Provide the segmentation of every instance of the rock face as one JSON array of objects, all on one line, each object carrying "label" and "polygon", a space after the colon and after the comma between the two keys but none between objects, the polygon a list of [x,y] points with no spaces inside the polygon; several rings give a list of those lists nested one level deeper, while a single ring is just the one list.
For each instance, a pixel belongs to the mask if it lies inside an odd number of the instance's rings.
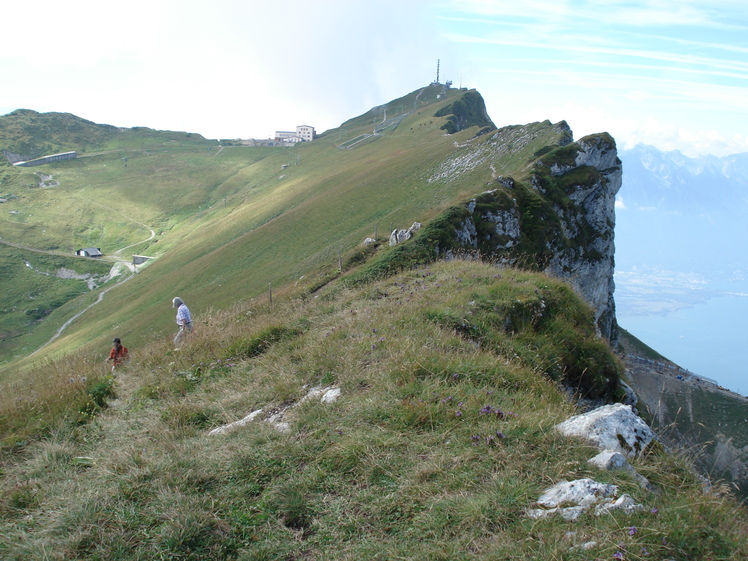
[{"label": "rock face", "polygon": [[488,129],[496,129],[495,125],[491,120],[487,112],[483,98],[477,91],[469,91],[456,100],[433,115],[437,117],[446,116],[448,121],[440,128],[449,134],[453,134],[470,127],[476,126]]},{"label": "rock face", "polygon": [[[591,135],[574,142],[571,131],[565,121],[554,125],[546,122],[518,127],[505,127],[494,132],[484,143],[460,145],[461,150],[435,168],[427,181],[431,183],[453,180],[489,167],[493,176],[492,187],[461,206],[453,207],[427,226],[429,236],[438,245],[432,250],[436,259],[470,252],[507,264],[542,270],[568,281],[593,308],[598,332],[615,346],[618,342],[618,330],[615,317],[614,286],[614,252],[615,198],[622,184],[622,170],[614,139],[607,133]],[[548,140],[550,134],[553,144],[536,152],[528,167],[527,178],[520,180],[495,174],[504,158],[518,154],[524,147]],[[395,230],[390,239],[390,246],[409,238],[405,230]]]},{"label": "rock face", "polygon": [[[540,269],[568,281],[593,308],[599,333],[615,345],[619,341],[613,294],[615,198],[622,184],[622,170],[614,139],[607,133],[591,135],[574,142],[572,133],[565,121],[552,125],[548,122],[520,127],[506,127],[493,133],[488,141],[472,148],[468,146],[435,169],[428,182],[449,181],[487,165],[494,175],[495,188],[484,192],[466,203],[463,207],[450,209],[443,217],[453,230],[440,237],[442,246],[436,249],[438,256],[449,256],[465,250],[476,252],[504,263]],[[555,146],[549,146],[535,154],[526,182],[495,174],[495,163],[523,147],[535,142],[550,131],[556,137]]]},{"label": "rock face", "polygon": [[[584,237],[586,242],[581,251],[571,248],[565,249],[553,256],[548,268],[551,274],[568,279],[596,311],[596,321],[601,333],[612,342],[617,342],[617,326],[615,318],[614,286],[614,256],[615,198],[622,184],[622,168],[613,139],[607,135],[594,135],[580,139],[573,168],[560,175],[566,178],[587,167],[596,170],[591,181],[572,181],[568,195],[577,212],[565,212],[557,207],[566,238],[573,239]],[[591,228],[591,236],[583,234],[581,230],[586,227]]]},{"label": "rock face", "polygon": [[537,260],[535,264],[555,276],[566,279],[595,310],[595,318],[600,334],[613,343],[617,343],[617,326],[615,318],[614,285],[614,255],[615,197],[622,184],[622,172],[614,140],[607,133],[585,137],[578,142],[561,147],[536,162],[529,189],[509,178],[498,177],[499,188],[482,194],[466,204],[467,215],[456,227],[456,238],[463,247],[479,250],[482,254],[495,256],[512,264],[521,262],[531,255]]}]

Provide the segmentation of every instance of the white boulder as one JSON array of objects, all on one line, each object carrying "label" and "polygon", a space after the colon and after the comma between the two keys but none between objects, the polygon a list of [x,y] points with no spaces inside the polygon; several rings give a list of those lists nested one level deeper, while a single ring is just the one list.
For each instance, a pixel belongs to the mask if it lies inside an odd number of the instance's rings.
[{"label": "white boulder", "polygon": [[593,513],[597,516],[616,510],[623,510],[629,512],[644,510],[643,506],[635,503],[633,499],[627,494],[617,497],[619,487],[615,485],[600,483],[588,478],[571,481],[561,481],[545,491],[536,502],[542,508],[526,510],[528,517],[536,519],[544,518],[557,514],[566,520],[573,521],[589,510],[594,508]]},{"label": "white boulder", "polygon": [[574,416],[556,426],[556,429],[566,436],[575,436],[584,438],[590,441],[601,450],[608,450],[619,453],[627,457],[637,457],[656,438],[655,434],[643,420],[634,413],[630,405],[617,404],[603,406],[584,414]]}]

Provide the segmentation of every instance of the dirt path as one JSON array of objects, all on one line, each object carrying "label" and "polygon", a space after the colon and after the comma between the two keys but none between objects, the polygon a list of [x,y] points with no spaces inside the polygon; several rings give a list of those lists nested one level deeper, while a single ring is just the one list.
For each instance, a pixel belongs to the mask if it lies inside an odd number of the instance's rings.
[{"label": "dirt path", "polygon": [[[101,291],[98,296],[97,300],[87,306],[65,322],[56,332],[53,337],[37,349],[27,356],[32,357],[58,338],[70,324],[94,306],[102,301],[105,295],[111,290],[123,284],[134,277],[136,272],[135,265],[120,256],[122,252],[137,245],[145,243],[153,239],[156,235],[154,230],[145,224],[121,212],[95,201],[87,200],[88,204],[93,203],[103,207],[112,212],[116,212],[127,219],[145,228],[150,231],[150,236],[146,239],[129,245],[116,250],[110,257],[104,257],[103,259],[114,262],[109,276],[117,276],[111,272],[116,271],[117,265],[121,265],[129,271],[130,275],[114,284]],[[60,256],[70,256],[67,252],[41,250],[22,245],[0,240],[1,243],[23,250]]]},{"label": "dirt path", "polygon": [[32,357],[58,338],[70,324],[91,308],[102,301],[106,293],[115,288],[123,284],[134,277],[136,273],[131,273],[130,275],[113,285],[101,291],[98,296],[97,300],[87,306],[65,322],[56,332],[53,337],[29,355],[27,357]]}]

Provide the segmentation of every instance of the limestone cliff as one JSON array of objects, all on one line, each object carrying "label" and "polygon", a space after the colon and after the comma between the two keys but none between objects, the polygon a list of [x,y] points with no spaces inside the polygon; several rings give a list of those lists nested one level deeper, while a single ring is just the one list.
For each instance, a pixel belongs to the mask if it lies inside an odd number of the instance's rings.
[{"label": "limestone cliff", "polygon": [[482,255],[496,257],[504,261],[542,269],[554,275],[568,280],[596,311],[596,320],[600,333],[614,344],[617,340],[614,296],[614,255],[615,197],[621,186],[622,171],[614,140],[606,133],[589,136],[551,151],[538,159],[533,168],[529,183],[522,183],[506,177],[497,178],[497,188],[484,193],[465,204],[467,213],[456,226],[455,235],[460,246],[479,250]]},{"label": "limestone cliff", "polygon": [[418,259],[433,251],[436,257],[448,257],[467,250],[504,263],[541,270],[568,280],[595,310],[595,317],[599,333],[615,345],[618,338],[613,291],[614,255],[615,197],[622,184],[622,170],[614,139],[607,133],[591,135],[574,142],[571,130],[564,121],[553,125],[546,122],[522,127],[506,127],[491,133],[488,141],[465,148],[434,170],[429,182],[446,181],[486,166],[493,170],[512,151],[536,141],[541,135],[553,134],[556,142],[536,152],[522,177],[495,176],[488,189],[462,205],[452,208],[423,229],[416,240]]}]

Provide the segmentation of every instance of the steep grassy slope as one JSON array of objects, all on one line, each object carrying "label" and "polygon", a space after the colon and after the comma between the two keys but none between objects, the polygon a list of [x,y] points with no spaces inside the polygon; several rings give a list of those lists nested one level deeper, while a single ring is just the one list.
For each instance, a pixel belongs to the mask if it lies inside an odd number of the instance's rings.
[{"label": "steep grassy slope", "polygon": [[[5,456],[0,484],[0,557],[10,561],[88,559],[128,560],[411,559],[431,560],[548,559],[745,559],[748,518],[732,501],[715,493],[703,494],[700,482],[681,461],[656,447],[634,464],[661,492],[644,491],[626,472],[600,472],[586,462],[596,451],[559,435],[552,427],[576,410],[546,374],[541,325],[525,319],[516,302],[537,297],[565,302],[543,312],[558,332],[578,332],[582,340],[596,341],[592,310],[555,278],[480,263],[451,261],[351,289],[333,281],[312,297],[276,298],[273,303],[245,303],[204,317],[205,325],[178,354],[161,340],[133,349],[133,360],[113,379],[103,376],[100,365],[82,354],[49,364],[43,374],[48,386],[69,392],[57,421],[48,426],[49,438],[23,445],[14,456]],[[640,513],[584,517],[573,524],[558,519],[530,520],[524,514],[544,489],[559,480],[585,477],[615,484],[647,508]],[[341,396],[334,404],[303,398],[314,386],[340,387]],[[225,434],[210,436],[208,431],[262,409],[256,420]],[[28,430],[42,411],[36,409],[15,427],[3,423],[5,437]],[[480,342],[458,320],[463,317],[484,330]]]},{"label": "steep grassy slope", "polygon": [[627,371],[632,385],[640,399],[638,407],[643,418],[661,435],[662,441],[672,448],[681,449],[691,458],[697,470],[712,481],[724,481],[744,504],[748,499],[748,404],[748,399],[708,384],[697,384],[633,363]]},{"label": "steep grassy slope", "polygon": [[691,457],[698,470],[711,480],[721,480],[727,482],[741,501],[748,502],[748,398],[724,389],[709,382],[680,375],[679,371],[664,367],[673,363],[623,330],[621,340],[627,356],[627,381],[634,389],[639,399],[638,409],[643,418],[656,430],[667,445],[682,450]]},{"label": "steep grassy slope", "polygon": [[[105,349],[114,333],[138,345],[168,331],[173,324],[170,299],[178,293],[197,314],[266,293],[269,282],[277,287],[337,264],[337,252],[347,253],[373,234],[386,235],[390,229],[432,219],[455,201],[467,198],[491,186],[496,174],[523,175],[530,166],[535,153],[549,145],[557,145],[564,134],[547,122],[507,129],[504,134],[519,141],[490,163],[464,172],[453,182],[428,182],[444,161],[487,139],[487,135],[474,139],[478,126],[447,136],[440,128],[446,121],[433,115],[465,92],[452,92],[438,101],[441,86],[411,93],[413,108],[394,128],[388,128],[364,145],[350,150],[338,148],[345,141],[371,132],[390,110],[353,120],[313,141],[290,150],[251,148],[196,149],[186,146],[131,152],[126,164],[118,152],[50,165],[61,186],[21,195],[34,198],[26,210],[45,208],[44,223],[59,223],[60,239],[71,239],[73,234],[63,235],[64,228],[73,229],[70,218],[79,207],[96,214],[92,220],[108,224],[109,216],[130,226],[130,236],[115,235],[100,237],[102,249],[146,239],[145,225],[156,230],[156,237],[131,251],[160,257],[134,278],[115,290],[66,330],[65,334],[43,352],[56,356],[91,342]],[[29,219],[28,225],[9,224],[12,235],[43,243],[40,223]],[[91,236],[74,239],[90,241],[98,238]]]}]

